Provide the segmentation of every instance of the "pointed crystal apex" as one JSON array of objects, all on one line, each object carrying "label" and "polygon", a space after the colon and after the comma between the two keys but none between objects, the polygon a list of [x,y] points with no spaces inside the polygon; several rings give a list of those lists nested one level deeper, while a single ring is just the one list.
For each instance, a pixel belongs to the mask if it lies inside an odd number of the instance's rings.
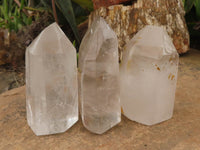
[{"label": "pointed crystal apex", "polygon": [[101,134],[105,132],[117,124],[121,121],[121,111],[119,97],[119,75],[118,52],[118,43],[117,38],[114,32],[102,18],[97,18],[93,23],[91,27],[87,32],[85,36],[82,41],[79,52],[79,60],[80,82],[79,80],[80,86],[79,96],[81,103],[81,110],[82,120],[85,127],[90,131],[94,133]]},{"label": "pointed crystal apex", "polygon": [[69,40],[65,35],[63,31],[61,29],[57,24],[58,23],[53,23],[44,29],[38,36],[31,44],[28,48],[30,52],[36,55],[39,54],[43,53],[43,48],[46,51],[54,53],[62,53],[64,49],[65,50],[62,46],[63,46],[62,41],[64,44],[68,44],[68,48],[70,45],[72,50],[73,49],[74,51],[74,48],[70,41]]},{"label": "pointed crystal apex", "polygon": [[27,119],[29,125],[32,129],[36,135],[44,135],[60,133],[65,131],[71,127],[78,119],[78,96],[77,69],[76,50],[68,39],[56,23],[53,24],[44,29],[41,33],[26,50],[26,97]]},{"label": "pointed crystal apex", "polygon": [[134,52],[135,55],[137,55],[159,59],[163,57],[161,56],[167,55],[171,55],[177,53],[176,49],[173,44],[171,39],[166,31],[164,27],[155,26],[147,25],[147,26],[138,32],[128,43],[126,47],[128,49],[134,48],[133,52]]},{"label": "pointed crystal apex", "polygon": [[167,33],[163,27],[151,26],[147,26],[140,31],[136,35],[126,46],[126,48],[123,54],[123,57],[120,69],[120,75],[121,97],[121,103],[125,116],[134,121],[147,125],[151,125],[156,124],[169,119],[172,118],[175,95],[177,78],[178,66],[179,59],[178,54],[170,38]]}]

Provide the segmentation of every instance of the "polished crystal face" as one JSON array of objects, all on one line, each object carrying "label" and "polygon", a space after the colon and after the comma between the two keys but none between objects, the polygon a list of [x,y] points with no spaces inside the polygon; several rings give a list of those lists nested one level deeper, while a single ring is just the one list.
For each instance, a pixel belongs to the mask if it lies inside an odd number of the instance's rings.
[{"label": "polished crystal face", "polygon": [[108,130],[120,122],[121,118],[120,102],[119,97],[120,99],[119,78],[119,74],[118,51],[118,43],[117,38],[114,32],[107,24],[102,18],[97,18],[87,32],[81,44],[79,52],[79,70],[80,74],[79,87],[79,96],[81,103],[81,108],[82,120],[85,127],[89,130],[94,133],[101,134]]},{"label": "polished crystal face", "polygon": [[120,69],[121,103],[123,110],[125,116],[134,121],[147,125],[152,125],[166,120],[172,118],[174,103],[177,77],[179,57],[177,52],[170,38],[167,33],[163,27],[151,26],[147,26],[140,31],[139,31],[133,39],[126,45],[124,50],[123,57]]},{"label": "polished crystal face", "polygon": [[53,24],[44,29],[41,33],[26,50],[26,96],[27,118],[28,123],[36,135],[44,135],[60,133],[65,131],[71,127],[78,119],[78,94],[77,71],[77,65],[76,50],[68,39],[56,23]]}]

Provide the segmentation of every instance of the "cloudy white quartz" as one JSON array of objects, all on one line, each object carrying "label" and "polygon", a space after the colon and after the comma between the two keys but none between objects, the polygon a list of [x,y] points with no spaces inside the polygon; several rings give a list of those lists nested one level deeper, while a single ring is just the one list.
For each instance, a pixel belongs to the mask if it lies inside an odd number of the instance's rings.
[{"label": "cloudy white quartz", "polygon": [[172,117],[175,97],[179,57],[177,52],[171,40],[166,31],[163,27],[153,26],[147,26],[139,31],[136,35],[125,47],[123,55],[122,63],[120,69],[121,103],[123,111],[125,116],[134,121],[147,125],[152,125],[169,119]]}]

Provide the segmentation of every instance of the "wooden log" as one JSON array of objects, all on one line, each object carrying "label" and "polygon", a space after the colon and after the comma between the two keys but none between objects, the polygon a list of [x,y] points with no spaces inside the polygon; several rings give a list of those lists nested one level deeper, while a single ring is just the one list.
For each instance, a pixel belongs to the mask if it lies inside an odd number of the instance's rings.
[{"label": "wooden log", "polygon": [[119,45],[120,61],[122,58],[122,54],[125,44],[141,29],[146,25],[151,25],[164,26],[171,37],[176,48],[179,54],[186,53],[189,49],[189,45],[190,41],[189,34],[186,23],[184,17],[185,13],[182,2],[181,0],[139,0],[130,6],[117,5],[106,7],[102,7],[96,10],[90,14],[89,19],[89,27],[95,18],[99,16],[103,17],[106,21],[116,33],[118,37],[119,41]]},{"label": "wooden log", "polygon": [[113,5],[120,4],[131,1],[132,0],[92,0],[93,2],[94,9],[97,9],[101,7],[107,7]]}]

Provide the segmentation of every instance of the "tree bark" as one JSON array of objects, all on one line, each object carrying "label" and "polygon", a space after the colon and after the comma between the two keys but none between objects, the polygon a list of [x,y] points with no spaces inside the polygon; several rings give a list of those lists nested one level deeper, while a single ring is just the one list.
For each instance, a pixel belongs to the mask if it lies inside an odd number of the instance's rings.
[{"label": "tree bark", "polygon": [[151,25],[164,26],[171,37],[176,48],[179,54],[186,53],[189,49],[189,45],[190,41],[189,34],[185,20],[184,16],[185,12],[183,7],[182,0],[138,0],[137,2],[130,6],[116,5],[108,7],[102,7],[96,10],[90,14],[89,19],[89,27],[94,19],[99,16],[103,17],[113,30],[114,30],[118,37],[119,43],[119,47],[120,61],[122,58],[122,54],[124,47],[129,40],[141,29],[146,25]]},{"label": "tree bark", "polygon": [[133,0],[92,0],[93,2],[94,9],[97,9],[101,7],[107,7],[112,5],[121,4],[127,2],[131,1],[130,2]]}]

